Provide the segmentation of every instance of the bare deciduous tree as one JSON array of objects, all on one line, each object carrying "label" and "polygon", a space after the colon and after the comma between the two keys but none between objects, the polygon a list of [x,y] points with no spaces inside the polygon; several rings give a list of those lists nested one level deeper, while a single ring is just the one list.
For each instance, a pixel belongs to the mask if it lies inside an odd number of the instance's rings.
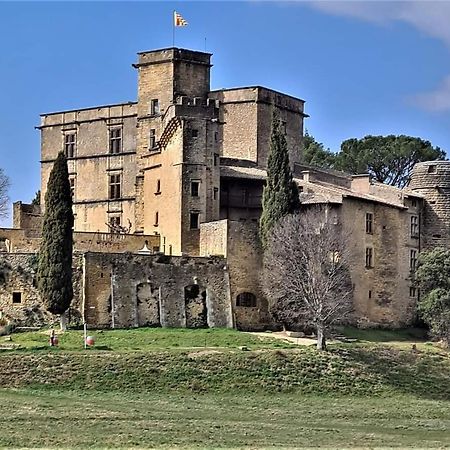
[{"label": "bare deciduous tree", "polygon": [[272,312],[282,320],[299,321],[303,324],[314,327],[317,334],[317,349],[326,350],[326,336],[331,325],[344,321],[351,311],[352,301],[352,287],[347,263],[349,251],[346,238],[342,235],[338,226],[333,224],[329,217],[327,209],[314,208],[298,214],[285,216],[272,230],[264,258],[264,280],[266,294],[271,306]]},{"label": "bare deciduous tree", "polygon": [[5,173],[4,173],[3,169],[0,168],[0,219],[5,218],[8,216],[8,207],[9,201],[8,192],[9,184],[9,180]]}]

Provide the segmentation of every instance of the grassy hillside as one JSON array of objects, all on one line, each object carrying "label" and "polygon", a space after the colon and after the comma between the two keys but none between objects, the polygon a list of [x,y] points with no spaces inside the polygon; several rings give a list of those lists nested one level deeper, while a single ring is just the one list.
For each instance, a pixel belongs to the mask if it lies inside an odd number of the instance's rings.
[{"label": "grassy hillside", "polygon": [[[344,447],[402,446],[407,447],[445,447],[450,441],[450,358],[447,352],[421,342],[414,350],[410,344],[418,340],[404,332],[379,335],[373,331],[360,333],[356,342],[333,345],[328,352],[318,352],[312,347],[301,347],[268,338],[261,340],[255,336],[230,330],[109,330],[95,335],[98,344],[94,349],[82,350],[82,332],[69,332],[60,338],[60,348],[48,348],[46,333],[14,334],[12,343],[20,343],[22,349],[0,352],[0,400],[6,411],[0,418],[0,447],[128,447],[241,448],[248,445],[253,448]],[[249,351],[238,350],[238,346],[247,346]]]},{"label": "grassy hillside", "polygon": [[321,353],[312,348],[301,348],[290,350],[260,350],[249,352],[216,350],[165,352],[60,352],[20,352],[0,355],[0,386],[7,387],[52,386],[66,389],[138,391],[223,392],[271,392],[275,391],[335,395],[374,395],[408,393],[430,398],[450,399],[450,359],[435,352],[418,352],[381,346],[369,347],[358,347],[337,348],[325,353]]}]

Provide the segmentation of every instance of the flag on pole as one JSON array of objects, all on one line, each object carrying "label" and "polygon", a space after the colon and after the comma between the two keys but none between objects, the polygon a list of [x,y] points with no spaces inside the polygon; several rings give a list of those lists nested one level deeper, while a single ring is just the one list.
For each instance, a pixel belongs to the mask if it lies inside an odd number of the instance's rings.
[{"label": "flag on pole", "polygon": [[183,27],[188,25],[188,23],[178,12],[174,11],[174,26],[177,27]]}]

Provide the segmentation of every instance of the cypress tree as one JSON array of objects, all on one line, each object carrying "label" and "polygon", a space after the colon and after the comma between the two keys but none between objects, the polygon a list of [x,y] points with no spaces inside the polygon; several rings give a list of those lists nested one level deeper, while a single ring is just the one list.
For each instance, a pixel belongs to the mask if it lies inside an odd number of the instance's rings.
[{"label": "cypress tree", "polygon": [[272,119],[272,125],[270,147],[267,166],[267,175],[266,184],[263,189],[262,208],[262,213],[260,221],[260,237],[264,248],[265,246],[271,229],[281,218],[290,213],[294,212],[300,208],[299,194],[297,186],[293,179],[289,164],[289,156],[285,134],[282,132],[278,115],[274,112]]},{"label": "cypress tree", "polygon": [[67,163],[64,153],[60,152],[57,157],[49,177],[45,199],[45,211],[43,223],[42,238],[39,255],[38,274],[38,286],[41,297],[47,310],[53,314],[61,315],[61,329],[65,328],[65,321],[64,314],[69,307],[73,297],[72,272],[73,230],[74,219],[72,209],[72,202]]}]

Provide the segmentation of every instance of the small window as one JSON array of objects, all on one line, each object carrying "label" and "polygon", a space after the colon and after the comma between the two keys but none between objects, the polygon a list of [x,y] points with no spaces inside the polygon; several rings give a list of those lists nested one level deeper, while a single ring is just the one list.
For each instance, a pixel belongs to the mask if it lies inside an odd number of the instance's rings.
[{"label": "small window", "polygon": [[371,213],[366,213],[366,233],[368,234],[372,234],[373,232],[373,214]]},{"label": "small window", "polygon": [[161,194],[161,181],[162,180],[158,179],[156,181],[156,188],[155,195],[157,194]]},{"label": "small window", "polygon": [[120,128],[111,128],[109,131],[109,153],[112,154],[117,154],[122,152],[122,129]]},{"label": "small window", "polygon": [[14,304],[18,304],[22,303],[22,293],[20,292],[13,292],[12,295],[12,303]]},{"label": "small window", "polygon": [[372,292],[370,289],[368,292],[368,298],[371,299],[372,297]]},{"label": "small window", "polygon": [[417,295],[417,291],[416,287],[412,286],[410,286],[409,291],[409,295],[411,298],[415,298]]},{"label": "small window", "polygon": [[219,189],[216,187],[214,187],[213,190],[213,199],[216,200],[217,200],[218,196]]},{"label": "small window", "polygon": [[159,102],[159,100],[157,99],[152,99],[150,109],[151,115],[156,115],[160,113]]},{"label": "small window", "polygon": [[75,178],[74,176],[70,176],[69,179],[70,190],[72,199],[74,199],[75,195]]},{"label": "small window", "polygon": [[416,270],[417,262],[417,250],[410,249],[410,271],[414,271]]},{"label": "small window", "polygon": [[239,294],[236,298],[236,306],[243,307],[256,307],[257,305],[257,301],[256,296],[252,293],[248,292],[244,292]]},{"label": "small window", "polygon": [[214,166],[218,166],[219,164],[219,154],[216,154],[215,152],[214,157]]},{"label": "small window", "polygon": [[191,230],[198,229],[199,227],[199,213],[197,212],[191,212],[190,215],[190,228]]},{"label": "small window", "polygon": [[198,181],[192,181],[191,184],[191,196],[194,197],[199,197],[199,188],[200,182]]},{"label": "small window", "polygon": [[198,131],[197,129],[193,129],[192,128],[191,133],[192,138],[197,138],[198,136]]},{"label": "small window", "polygon": [[75,156],[76,146],[76,133],[69,133],[64,135],[64,148],[65,156],[68,158],[72,158]]},{"label": "small window", "polygon": [[110,216],[109,219],[109,223],[111,227],[113,229],[121,225],[121,217],[117,215],[113,216]]},{"label": "small window", "polygon": [[411,202],[411,206],[414,208],[418,207],[417,206],[417,202],[416,200],[412,200]]},{"label": "small window", "polygon": [[215,131],[214,134],[214,140],[217,144],[219,136],[219,135],[217,131]]},{"label": "small window", "polygon": [[428,168],[428,173],[436,173],[437,170],[436,165],[429,165]]},{"label": "small window", "polygon": [[150,129],[149,136],[149,150],[154,149],[157,147],[156,136],[156,129]]},{"label": "small window", "polygon": [[372,268],[373,266],[373,248],[369,247],[366,248],[365,261],[365,267],[368,268]]},{"label": "small window", "polygon": [[412,238],[417,238],[419,235],[419,225],[418,216],[411,216],[410,219],[410,234]]},{"label": "small window", "polygon": [[121,197],[121,175],[119,174],[113,174],[109,176],[109,199],[112,200],[120,199]]},{"label": "small window", "polygon": [[281,124],[281,129],[282,133],[286,134],[287,132],[287,123],[286,121],[282,121]]},{"label": "small window", "polygon": [[159,226],[159,212],[157,211],[155,212],[154,225],[155,227]]}]

